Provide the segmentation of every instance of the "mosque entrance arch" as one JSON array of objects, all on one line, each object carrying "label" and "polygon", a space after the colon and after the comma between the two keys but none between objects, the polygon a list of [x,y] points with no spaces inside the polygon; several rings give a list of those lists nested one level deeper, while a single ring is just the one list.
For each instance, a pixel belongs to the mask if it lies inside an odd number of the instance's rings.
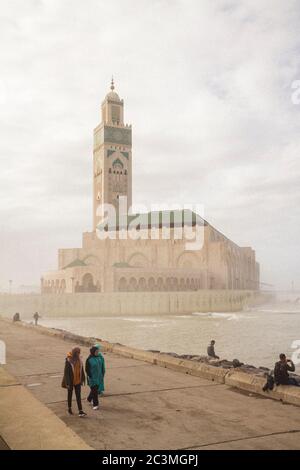
[{"label": "mosque entrance arch", "polygon": [[87,273],[83,276],[82,281],[82,292],[95,292],[96,290],[96,286],[94,283],[93,277],[92,274],[88,273]]}]

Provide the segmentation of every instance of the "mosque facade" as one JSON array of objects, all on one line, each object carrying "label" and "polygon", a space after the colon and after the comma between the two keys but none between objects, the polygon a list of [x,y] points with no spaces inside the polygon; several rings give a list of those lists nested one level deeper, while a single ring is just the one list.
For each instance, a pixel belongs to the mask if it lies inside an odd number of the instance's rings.
[{"label": "mosque facade", "polygon": [[[243,290],[259,291],[259,265],[256,261],[255,251],[250,247],[241,247],[229,239],[196,213],[190,210],[148,212],[143,214],[131,214],[126,211],[132,204],[132,126],[124,123],[124,103],[115,92],[113,80],[110,91],[106,96],[101,107],[101,122],[94,130],[93,169],[93,231],[83,233],[82,246],[78,248],[62,249],[58,250],[58,270],[45,273],[41,279],[41,292],[54,294],[87,292],[154,291],[194,291],[206,289]],[[116,220],[111,224],[103,208],[110,207],[115,210]],[[202,242],[197,244],[190,241],[193,236],[197,239],[198,234]],[[126,208],[122,212],[119,207],[125,204]],[[186,227],[189,234],[187,238]]]}]

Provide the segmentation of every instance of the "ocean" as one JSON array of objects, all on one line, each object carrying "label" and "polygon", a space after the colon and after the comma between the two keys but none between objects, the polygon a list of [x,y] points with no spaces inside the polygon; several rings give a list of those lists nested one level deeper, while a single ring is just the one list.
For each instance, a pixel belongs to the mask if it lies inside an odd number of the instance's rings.
[{"label": "ocean", "polygon": [[38,323],[45,326],[63,329],[84,336],[91,336],[114,342],[147,350],[156,350],[181,354],[206,354],[207,345],[212,338],[216,341],[215,351],[221,358],[231,360],[235,358],[245,363],[257,366],[273,367],[279,353],[283,352],[296,361],[296,371],[300,374],[300,304],[293,302],[266,306],[233,313],[205,313],[195,312],[191,314],[174,315],[128,316],[71,317],[42,317]]}]

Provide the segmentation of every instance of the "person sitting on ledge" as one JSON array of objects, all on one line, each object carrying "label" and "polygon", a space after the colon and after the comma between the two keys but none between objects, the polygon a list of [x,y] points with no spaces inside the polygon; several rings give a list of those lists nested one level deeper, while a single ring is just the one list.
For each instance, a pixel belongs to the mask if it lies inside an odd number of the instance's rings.
[{"label": "person sitting on ledge", "polygon": [[289,375],[288,371],[293,372],[295,371],[295,366],[292,360],[286,358],[286,354],[282,353],[278,356],[280,360],[275,364],[274,372],[274,376],[275,384],[278,385],[293,385],[300,386],[300,385],[295,378],[289,376]]},{"label": "person sitting on ledge", "polygon": [[19,313],[15,313],[13,317],[13,322],[21,321],[20,320],[20,314]]},{"label": "person sitting on ledge", "polygon": [[215,347],[215,340],[211,340],[211,341],[208,347],[207,348],[207,354],[209,357],[210,358],[219,359],[219,355],[218,357],[215,353],[214,345]]}]

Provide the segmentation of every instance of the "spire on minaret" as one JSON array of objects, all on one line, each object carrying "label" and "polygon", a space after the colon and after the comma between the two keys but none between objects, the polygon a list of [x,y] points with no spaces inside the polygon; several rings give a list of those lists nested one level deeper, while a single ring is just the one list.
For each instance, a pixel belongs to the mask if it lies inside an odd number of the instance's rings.
[{"label": "spire on minaret", "polygon": [[111,87],[110,87],[112,91],[113,91],[115,87],[114,84],[114,79],[112,75],[111,83]]}]

